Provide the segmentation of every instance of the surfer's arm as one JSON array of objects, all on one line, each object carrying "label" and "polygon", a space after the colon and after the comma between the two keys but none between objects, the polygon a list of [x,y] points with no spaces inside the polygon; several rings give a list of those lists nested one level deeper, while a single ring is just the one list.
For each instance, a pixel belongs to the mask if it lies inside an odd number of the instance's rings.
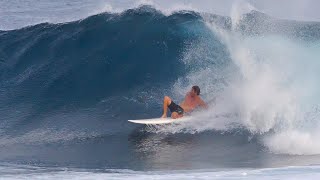
[{"label": "surfer's arm", "polygon": [[199,106],[201,106],[203,108],[208,109],[208,105],[199,97],[198,102]]}]

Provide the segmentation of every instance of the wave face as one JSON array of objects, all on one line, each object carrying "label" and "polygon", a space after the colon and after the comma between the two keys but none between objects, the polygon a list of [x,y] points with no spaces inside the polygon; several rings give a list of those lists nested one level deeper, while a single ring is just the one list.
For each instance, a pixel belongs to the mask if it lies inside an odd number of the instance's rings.
[{"label": "wave face", "polygon": [[[221,167],[270,167],[286,165],[302,165],[318,162],[319,156],[308,158],[293,155],[316,155],[320,153],[320,145],[317,141],[320,129],[318,104],[320,88],[317,82],[320,52],[320,24],[275,19],[256,11],[251,11],[245,14],[233,13],[238,16],[226,17],[189,11],[181,11],[167,16],[148,5],[118,13],[103,13],[78,21],[60,24],[50,24],[46,23],[15,30],[0,32],[0,122],[0,146],[2,147],[0,159],[11,162],[88,167],[126,168],[133,169],[179,169]],[[195,112],[198,122],[165,127],[141,128],[127,123],[127,119],[135,119],[161,116],[161,106],[163,95],[169,95],[178,102],[190,88],[194,83],[201,87],[202,96],[210,105],[209,111]],[[292,156],[280,156],[288,153]],[[185,160],[185,155],[191,158]]]},{"label": "wave face", "polygon": [[[169,90],[172,83],[179,77],[186,73],[186,68],[180,58],[186,44],[194,42],[209,31],[201,20],[200,16],[191,12],[179,14],[174,14],[168,17],[149,7],[145,6],[134,10],[129,10],[121,14],[111,14],[105,13],[93,16],[83,20],[64,24],[41,24],[17,30],[2,32],[1,37],[1,92],[3,113],[9,116],[2,116],[2,120],[14,119],[24,126],[35,125],[37,119],[42,122],[44,116],[61,113],[66,114],[85,108],[92,108],[96,110],[97,103],[112,110],[105,112],[102,118],[112,122],[119,113],[122,120],[139,116],[135,111],[135,106],[145,109],[144,102],[158,102],[157,98],[161,98],[164,90]],[[121,113],[129,102],[132,106],[131,113]],[[156,101],[148,100],[150,92],[154,94]],[[21,114],[11,111],[21,111]]]}]

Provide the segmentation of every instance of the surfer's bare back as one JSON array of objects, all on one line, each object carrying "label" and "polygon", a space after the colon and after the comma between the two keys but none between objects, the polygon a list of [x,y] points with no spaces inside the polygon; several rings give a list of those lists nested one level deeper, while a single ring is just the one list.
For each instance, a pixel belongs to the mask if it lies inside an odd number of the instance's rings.
[{"label": "surfer's bare back", "polygon": [[186,94],[185,99],[178,105],[172,101],[170,97],[166,96],[164,97],[163,108],[163,115],[160,117],[165,118],[167,117],[167,109],[169,108],[171,112],[171,118],[175,119],[178,118],[183,117],[184,113],[186,112],[190,112],[199,106],[204,108],[208,108],[207,104],[201,99],[200,94],[200,88],[197,86],[193,86],[190,91]]}]

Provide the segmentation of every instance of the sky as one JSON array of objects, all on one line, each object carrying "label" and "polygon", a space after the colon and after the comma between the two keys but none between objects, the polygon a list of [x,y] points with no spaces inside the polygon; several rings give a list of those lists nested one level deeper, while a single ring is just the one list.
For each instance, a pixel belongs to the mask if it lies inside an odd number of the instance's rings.
[{"label": "sky", "polygon": [[320,6],[320,0],[54,0],[0,0],[0,29],[4,30],[20,28],[24,26],[45,22],[49,22],[54,23],[71,21],[80,19],[99,13],[107,11],[116,12],[120,12],[126,9],[136,7],[142,4],[147,4],[152,5],[166,14],[170,14],[171,12],[184,9],[187,10],[193,10],[203,12],[209,12],[215,14],[230,16],[232,8],[235,4],[250,4],[258,10],[274,17],[285,19],[292,19],[302,21],[316,21],[320,22],[320,11],[318,10]]}]

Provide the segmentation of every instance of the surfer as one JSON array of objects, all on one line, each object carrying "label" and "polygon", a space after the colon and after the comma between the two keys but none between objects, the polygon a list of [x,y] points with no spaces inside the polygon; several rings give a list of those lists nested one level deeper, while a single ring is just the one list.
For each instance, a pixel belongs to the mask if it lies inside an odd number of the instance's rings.
[{"label": "surfer", "polygon": [[166,118],[167,116],[167,109],[169,108],[171,112],[171,118],[173,118],[174,119],[183,117],[183,114],[187,112],[190,112],[196,108],[200,106],[201,107],[206,108],[208,107],[206,103],[203,101],[199,95],[200,95],[200,88],[197,86],[193,86],[190,92],[187,93],[184,100],[178,105],[172,101],[170,97],[166,96],[164,97],[163,108],[163,116],[162,114],[161,118]]}]

